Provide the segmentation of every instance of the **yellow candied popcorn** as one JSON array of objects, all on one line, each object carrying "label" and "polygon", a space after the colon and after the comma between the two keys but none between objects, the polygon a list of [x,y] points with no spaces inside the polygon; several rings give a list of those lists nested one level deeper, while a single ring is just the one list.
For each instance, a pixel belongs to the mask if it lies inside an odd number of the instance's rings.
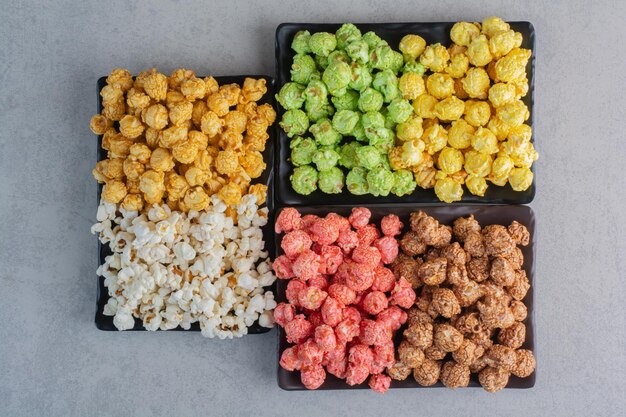
[{"label": "yellow candied popcorn", "polygon": [[215,166],[218,173],[225,175],[233,175],[237,170],[239,166],[238,158],[238,154],[236,151],[228,149],[228,150],[221,151],[219,152],[215,161]]},{"label": "yellow candied popcorn", "polygon": [[217,155],[219,151],[215,152],[211,151],[216,148],[208,147],[210,148],[200,150],[197,155],[193,163],[193,165],[197,167],[206,171],[211,171],[214,167],[214,162]]},{"label": "yellow candied popcorn", "polygon": [[438,99],[443,99],[451,96],[454,92],[454,81],[451,76],[441,73],[434,73],[427,78],[426,85],[427,90],[429,94]]},{"label": "yellow candied popcorn", "polygon": [[227,100],[218,92],[210,95],[207,100],[207,105],[209,109],[220,117],[224,116],[228,113],[229,109],[229,104]]},{"label": "yellow candied popcorn", "polygon": [[207,107],[206,101],[198,100],[193,103],[192,116],[191,120],[196,128],[201,129],[201,124],[202,118],[208,110],[208,105]]},{"label": "yellow candied popcorn", "polygon": [[424,119],[429,118],[434,118],[434,108],[438,102],[436,98],[428,94],[421,94],[417,99],[412,102],[412,104],[415,114]]},{"label": "yellow candied popcorn", "polygon": [[498,81],[507,82],[514,82],[522,80],[526,75],[526,66],[531,56],[531,50],[519,48],[515,48],[505,56],[499,59],[496,63],[494,68],[495,72],[495,76]]},{"label": "yellow candied popcorn", "polygon": [[523,124],[529,117],[529,113],[528,109],[524,103],[520,100],[517,100],[497,108],[496,113],[497,117],[503,122],[512,128]]},{"label": "yellow candied popcorn", "polygon": [[258,151],[263,152],[265,149],[267,140],[269,139],[269,134],[265,133],[260,136],[251,135],[246,133],[246,135],[244,138],[244,148],[246,152],[253,151]]},{"label": "yellow candied popcorn", "polygon": [[117,101],[113,103],[104,105],[103,108],[102,115],[108,119],[114,121],[118,121],[125,115],[126,109],[125,101],[124,101],[123,97]]},{"label": "yellow candied popcorn", "polygon": [[132,88],[127,92],[126,101],[128,106],[140,110],[142,110],[146,108],[150,105],[151,101],[150,97],[142,91],[138,89]]},{"label": "yellow candied popcorn", "polygon": [[[190,139],[178,143],[172,147],[172,155],[175,160],[179,162],[184,164],[188,164],[192,163],[195,159],[198,153],[200,147],[194,142]],[[193,131],[199,133],[201,132]]]},{"label": "yellow candied popcorn", "polygon": [[471,151],[466,152],[464,156],[465,157],[464,168],[469,175],[473,175],[481,177],[486,177],[491,171],[492,159],[491,155],[482,153],[474,150],[469,150]]},{"label": "yellow candied popcorn", "polygon": [[246,133],[255,136],[262,136],[267,134],[267,130],[269,126],[269,124],[265,118],[257,114],[248,118],[248,122],[246,126]]},{"label": "yellow candied popcorn", "polygon": [[468,57],[464,54],[457,54],[451,56],[450,62],[448,66],[446,67],[446,71],[451,77],[455,78],[459,78],[463,77],[466,73],[469,67],[469,61]]},{"label": "yellow candied popcorn", "polygon": [[205,77],[204,80],[206,87],[207,95],[209,95],[215,93],[219,91],[219,85],[217,81],[214,77],[210,76],[209,77]]},{"label": "yellow candied popcorn", "polygon": [[168,198],[175,201],[183,198],[186,192],[189,188],[189,184],[184,176],[178,174],[172,171],[166,175],[165,182],[165,189],[168,195]]},{"label": "yellow candied popcorn", "polygon": [[183,68],[181,68],[173,71],[168,78],[168,85],[170,90],[180,91],[182,82],[188,79],[195,77],[195,71]]},{"label": "yellow candied popcorn", "polygon": [[[276,112],[272,106],[268,102],[259,106],[257,106],[255,115],[261,118],[265,121],[268,126],[273,124],[277,118]],[[244,113],[245,115],[245,110]]]},{"label": "yellow candied popcorn", "polygon": [[469,45],[473,39],[480,35],[480,28],[477,24],[468,22],[456,22],[453,26],[450,32],[450,36],[452,41],[456,44],[460,46],[469,46]]},{"label": "yellow candied popcorn", "polygon": [[99,161],[96,165],[96,170],[108,179],[121,179],[125,176],[123,166],[124,162],[124,158],[112,158]]},{"label": "yellow candied popcorn", "polygon": [[222,130],[224,125],[224,121],[218,116],[218,114],[210,110],[203,115],[201,122],[201,128],[202,132],[206,134],[209,138],[218,135]]},{"label": "yellow candied popcorn", "polygon": [[415,180],[418,186],[424,189],[430,189],[434,187],[436,179],[435,178],[437,171],[434,167],[430,166],[421,166],[414,170],[413,171]]},{"label": "yellow candied popcorn", "polygon": [[484,126],[489,122],[491,115],[491,110],[489,104],[483,101],[469,100],[465,102],[465,120],[470,124],[475,127]]},{"label": "yellow candied popcorn", "polygon": [[518,191],[524,191],[528,189],[532,184],[533,179],[533,175],[532,171],[528,168],[515,168],[510,171],[509,177],[509,182],[513,190]]},{"label": "yellow candied popcorn", "polygon": [[462,152],[454,148],[450,147],[444,147],[439,154],[438,161],[438,165],[440,170],[447,174],[453,174],[459,171],[463,168],[464,158]]},{"label": "yellow candied popcorn", "polygon": [[238,204],[240,201],[242,196],[242,192],[240,188],[236,183],[230,182],[222,187],[217,193],[220,198],[226,205],[230,206]]},{"label": "yellow candied popcorn", "polygon": [[487,98],[490,85],[490,80],[486,71],[482,68],[472,68],[467,71],[465,78],[462,81],[463,88],[467,93],[470,98],[485,99]]},{"label": "yellow candied popcorn", "polygon": [[478,127],[475,132],[471,140],[472,148],[479,152],[489,154],[493,154],[498,153],[499,149],[498,141],[495,135],[489,129],[482,127]]},{"label": "yellow candied popcorn", "polygon": [[206,94],[207,88],[204,80],[196,77],[190,77],[190,78],[183,80],[180,85],[181,92],[185,97],[189,101],[199,100],[204,98]]},{"label": "yellow candied popcorn", "polygon": [[500,153],[494,160],[492,164],[491,172],[487,178],[494,184],[499,186],[503,186],[507,183],[509,175],[511,171],[514,167],[514,162],[508,155],[504,154],[500,155]]},{"label": "yellow candied popcorn", "polygon": [[208,144],[209,144],[209,140],[206,134],[205,134],[200,131],[194,130],[192,130],[188,132],[188,141],[193,144],[199,149],[197,150],[207,148]]},{"label": "yellow candied popcorn", "polygon": [[447,134],[445,128],[438,124],[436,124],[427,128],[424,132],[422,139],[425,144],[425,150],[431,155],[439,151],[445,147],[448,139]]},{"label": "yellow candied popcorn", "polygon": [[448,50],[444,46],[438,43],[432,45],[428,45],[420,56],[420,63],[430,70],[434,72],[438,72],[443,71],[448,63],[450,56]]},{"label": "yellow candied popcorn", "polygon": [[159,136],[159,145],[164,148],[170,149],[176,144],[186,139],[187,138],[188,128],[184,126],[172,126],[162,131]]},{"label": "yellow candied popcorn", "polygon": [[123,165],[123,172],[126,177],[131,180],[138,180],[141,176],[145,170],[145,165],[135,159],[131,157],[129,157],[124,160]]},{"label": "yellow candied popcorn", "polygon": [[134,180],[132,180],[127,178],[126,180],[126,184],[128,192],[129,193],[137,194],[141,194],[142,193],[140,189],[140,179]]},{"label": "yellow candied popcorn", "polygon": [[414,100],[425,92],[425,86],[423,78],[418,74],[414,72],[407,72],[401,76],[398,82],[398,87],[404,99]]},{"label": "yellow candied popcorn", "polygon": [[169,115],[168,111],[166,107],[160,104],[155,104],[146,108],[142,113],[142,118],[143,122],[153,129],[160,130],[166,127],[168,123],[168,119]]},{"label": "yellow candied popcorn", "polygon": [[401,147],[401,151],[400,158],[402,165],[409,167],[419,165],[422,161],[423,157],[423,153],[426,147],[424,141],[417,139],[412,140],[404,142]]},{"label": "yellow candied popcorn", "polygon": [[503,56],[509,53],[512,49],[521,47],[522,41],[522,37],[521,33],[516,32],[512,30],[505,30],[495,33],[489,40],[489,44],[490,50],[494,58],[498,59]]},{"label": "yellow candied popcorn", "polygon": [[200,211],[204,210],[209,206],[210,202],[210,198],[202,187],[197,186],[187,190],[183,199],[183,203],[185,208],[189,210]]},{"label": "yellow candied popcorn", "polygon": [[234,110],[225,115],[223,119],[224,123],[224,127],[229,130],[231,130],[240,134],[244,132],[246,129],[247,122],[247,118],[246,114],[238,110]]},{"label": "yellow candied popcorn", "polygon": [[465,184],[471,194],[483,197],[488,187],[486,180],[482,177],[474,176],[471,175],[466,179]]},{"label": "yellow candied popcorn", "polygon": [[149,163],[151,168],[156,171],[163,172],[169,171],[173,169],[175,164],[173,158],[171,154],[168,149],[162,148],[157,148],[152,152]]},{"label": "yellow candied popcorn", "polygon": [[[224,99],[225,99],[229,107],[234,106],[239,103],[240,95],[241,97],[242,88],[238,85],[234,83],[226,84],[219,87],[218,94]],[[255,100],[246,100],[249,101],[257,101]],[[257,80],[249,79],[255,81]]]},{"label": "yellow candied popcorn", "polygon": [[455,95],[460,99],[465,100],[469,98],[468,94],[467,93],[464,89],[462,83],[462,78],[456,78],[458,79],[454,79],[454,83]]},{"label": "yellow candied popcorn", "polygon": [[423,131],[423,119],[418,116],[413,116],[408,121],[400,123],[396,125],[396,135],[399,140],[403,141],[407,141],[421,138]]},{"label": "yellow candied popcorn", "polygon": [[141,211],[144,206],[144,200],[142,195],[137,193],[128,193],[124,198],[120,206],[125,210],[130,211]]},{"label": "yellow candied popcorn", "polygon": [[162,101],[166,99],[168,87],[168,82],[167,77],[163,74],[157,72],[154,68],[151,74],[145,77],[143,84],[143,88],[148,96],[157,101]]},{"label": "yellow candied popcorn", "polygon": [[210,173],[207,171],[201,169],[194,166],[191,166],[185,171],[184,176],[187,182],[191,186],[202,186],[207,182],[210,177]]},{"label": "yellow candied popcorn", "polygon": [[483,19],[481,32],[486,35],[490,37],[494,36],[497,32],[506,31],[510,29],[510,25],[502,20],[502,19],[496,16],[491,16]]},{"label": "yellow candied popcorn", "polygon": [[184,95],[181,92],[177,91],[168,91],[167,95],[166,96],[166,107],[170,108],[174,105],[181,102],[186,100]]},{"label": "yellow candied popcorn", "polygon": [[121,181],[117,180],[108,180],[102,190],[102,198],[106,201],[110,203],[118,203],[123,200],[127,193],[127,189],[125,184]]},{"label": "yellow candied popcorn", "polygon": [[247,174],[253,179],[260,177],[266,167],[266,164],[263,159],[263,155],[258,151],[256,152],[251,152],[240,155],[239,160],[240,164],[244,169]]},{"label": "yellow candied popcorn", "polygon": [[218,143],[221,148],[226,149],[230,149],[240,151],[243,147],[243,135],[235,131],[229,130],[225,130],[219,135],[219,139]]},{"label": "yellow candied popcorn", "polygon": [[120,134],[119,134],[109,140],[109,157],[126,157],[130,153],[130,149],[133,143],[132,141]]},{"label": "yellow candied popcorn", "polygon": [[433,111],[434,115],[439,119],[443,121],[452,121],[460,119],[464,113],[465,103],[459,99],[455,96],[452,96],[438,102]]},{"label": "yellow candied popcorn", "polygon": [[102,102],[104,106],[114,104],[124,99],[124,92],[120,87],[110,85],[106,85],[101,89],[100,94],[102,98]]},{"label": "yellow candied popcorn", "polygon": [[516,98],[517,91],[515,85],[507,83],[497,83],[489,88],[488,96],[489,100],[495,108],[497,108],[509,103],[513,102]]},{"label": "yellow candied popcorn", "polygon": [[426,42],[421,36],[414,34],[409,34],[404,36],[401,40],[399,44],[399,48],[403,55],[407,61],[414,61],[421,55],[424,50],[426,46]]},{"label": "yellow candied popcorn", "polygon": [[516,95],[515,99],[519,99],[527,95],[529,88],[528,80],[525,76],[520,80],[516,80],[511,83],[515,86]]},{"label": "yellow candied popcorn", "polygon": [[104,116],[100,114],[97,114],[92,117],[90,121],[89,128],[90,126],[91,131],[97,135],[101,135],[105,134],[108,129],[112,126],[112,121],[108,119]]},{"label": "yellow candied popcorn", "polygon": [[515,143],[510,140],[507,140],[501,144],[503,153],[507,154],[513,161],[516,167],[530,168],[534,161],[538,160],[538,155],[531,142],[527,142]]},{"label": "yellow candied popcorn", "polygon": [[240,96],[237,96],[235,101],[231,101],[231,105],[235,105],[241,102],[245,103],[246,102],[254,101],[254,102],[258,101],[266,94],[267,90],[266,84],[266,80],[262,78],[256,79],[250,78],[246,78],[241,89]]},{"label": "yellow candied popcorn", "polygon": [[266,202],[267,192],[267,186],[263,184],[254,184],[250,186],[248,190],[248,194],[256,195],[257,199],[256,203],[258,207]]},{"label": "yellow candied popcorn", "polygon": [[511,128],[507,137],[510,142],[514,143],[518,143],[520,144],[526,142],[530,142],[532,135],[532,128],[526,124],[522,124],[515,127]]},{"label": "yellow candied popcorn", "polygon": [[448,144],[452,147],[458,149],[464,149],[470,147],[471,143],[472,137],[476,129],[466,121],[462,119],[452,122],[451,126],[448,130]]},{"label": "yellow candied popcorn", "polygon": [[114,68],[106,80],[107,84],[118,88],[125,92],[129,90],[133,85],[133,79],[131,74],[128,70],[120,68]]},{"label": "yellow candied popcorn", "polygon": [[133,143],[129,150],[129,157],[143,164],[147,164],[149,161],[151,155],[151,151],[149,147],[145,144],[141,143]]},{"label": "yellow candied popcorn", "polygon": [[434,186],[435,192],[439,200],[449,203],[461,200],[463,194],[463,190],[461,184],[449,177],[445,177],[443,178],[437,179]]},{"label": "yellow candied popcorn", "polygon": [[187,121],[191,120],[193,108],[193,104],[186,100],[182,100],[176,103],[175,103],[169,107],[169,116],[171,123],[177,126],[184,125]]},{"label": "yellow candied popcorn", "polygon": [[130,115],[126,115],[120,120],[119,125],[120,133],[126,137],[130,139],[134,139],[138,137],[142,134],[144,130],[144,126],[138,117]]},{"label": "yellow candied popcorn", "polygon": [[495,117],[491,117],[487,126],[496,136],[499,141],[502,141],[506,139],[508,135],[511,128],[499,119],[499,118]]},{"label": "yellow candied popcorn", "polygon": [[392,169],[395,170],[405,169],[408,168],[408,164],[402,159],[402,153],[403,151],[402,146],[395,146],[389,150],[388,157],[389,162]]},{"label": "yellow candied popcorn", "polygon": [[480,67],[484,66],[490,63],[492,59],[492,56],[489,47],[489,43],[485,35],[480,35],[475,37],[469,45],[467,51],[467,55],[471,64],[475,66]]},{"label": "yellow candied popcorn", "polygon": [[[455,181],[461,185],[465,184],[465,180],[468,176],[467,172],[463,169],[449,175],[450,178]],[[437,173],[440,175],[446,175],[441,171]]]}]

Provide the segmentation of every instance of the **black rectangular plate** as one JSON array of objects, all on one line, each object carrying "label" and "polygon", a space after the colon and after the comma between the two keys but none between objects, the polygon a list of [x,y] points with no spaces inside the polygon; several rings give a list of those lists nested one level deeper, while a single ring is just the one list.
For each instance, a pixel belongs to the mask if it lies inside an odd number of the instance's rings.
[{"label": "black rectangular plate", "polygon": [[[269,136],[263,156],[268,168],[252,183],[263,183],[268,185],[267,200],[266,205],[269,209],[268,224],[263,227],[263,235],[266,249],[271,256],[275,251],[273,226],[274,220],[274,165],[275,145],[277,141],[277,125],[276,123],[268,129]],[[97,292],[97,305],[95,317],[95,323],[98,329],[105,331],[118,331],[113,322],[113,317],[104,315],[103,310],[109,298],[108,290],[104,285],[104,277],[98,277]],[[240,75],[236,76],[214,76],[219,85],[234,83],[243,85],[245,78],[265,79],[267,83],[267,92],[259,102],[260,104],[269,103],[276,109],[274,96],[276,91],[274,78],[262,75]],[[106,256],[112,255],[108,244],[103,245],[98,239],[98,264],[102,265]],[[101,77],[97,82],[97,105],[98,113],[102,112],[102,101],[99,93],[106,84],[106,77]],[[248,334],[259,334],[268,332],[272,329],[260,326],[257,320],[248,330]],[[98,136],[97,158],[98,162],[107,158],[107,152],[101,146],[102,136]],[[146,331],[143,326],[141,320],[135,318],[135,324],[131,331]],[[188,331],[200,331],[199,323],[194,323]],[[97,199],[99,205],[102,187],[99,183]],[[275,284],[267,288],[267,290],[275,291]],[[186,331],[178,327],[169,331]]]},{"label": "black rectangular plate", "polygon": [[[384,216],[391,213],[398,215],[405,225],[405,230],[408,230],[408,217],[411,212],[422,210],[434,217],[443,224],[450,224],[457,218],[473,214],[483,227],[490,224],[501,224],[507,226],[515,220],[523,224],[528,228],[531,237],[529,245],[520,247],[524,256],[524,267],[531,285],[524,302],[528,309],[528,317],[524,322],[526,326],[526,339],[523,348],[532,350],[536,357],[533,313],[535,262],[535,250],[536,246],[534,213],[530,207],[524,206],[491,206],[487,205],[447,206],[418,206],[407,204],[400,205],[361,205],[369,208],[372,213],[372,220],[379,225],[380,219]],[[301,382],[299,372],[292,372],[285,370],[278,365],[277,377],[279,387],[285,390],[306,390]],[[344,216],[348,215],[353,207],[345,206],[307,206],[298,208],[302,215],[311,214],[323,216],[330,212],[335,212]],[[318,390],[335,390],[364,389],[369,388],[366,382],[356,386],[349,386],[342,380],[328,374],[326,380]],[[510,377],[509,382],[506,388],[531,388],[535,385],[536,371],[527,378]],[[430,388],[420,386],[411,375],[404,381],[392,381],[391,388]],[[276,302],[286,302],[285,291],[288,280],[278,280]],[[286,340],[284,330],[279,328],[279,345],[278,358],[289,345]],[[283,236],[276,236],[276,256],[281,255],[280,243]],[[473,374],[470,381],[470,387],[480,387],[477,376]],[[439,381],[433,388],[444,387]],[[406,326],[402,327],[396,334],[398,337]]]},{"label": "black rectangular plate", "polygon": [[[299,195],[293,190],[289,178],[293,171],[293,166],[288,160],[290,153],[288,136],[278,127],[278,146],[276,160],[277,167],[276,190],[276,202],[280,205],[366,204],[400,203],[443,204],[436,196],[433,189],[425,190],[419,187],[410,195],[399,197],[392,195],[385,197],[377,197],[370,195],[357,196],[349,193],[345,188],[340,194],[325,194],[318,190],[307,196]],[[423,37],[428,44],[439,42],[448,46],[451,42],[449,34],[454,22],[435,22],[431,23],[422,23],[356,24],[362,32],[373,31],[390,44],[397,51],[399,42],[405,34],[417,34]],[[290,69],[295,53],[290,46],[295,33],[301,30],[308,30],[312,33],[323,31],[334,33],[342,24],[284,23],[277,27],[275,44],[276,60],[277,92],[290,78]],[[452,204],[529,204],[535,196],[536,178],[530,188],[522,192],[516,192],[508,184],[502,187],[490,184],[484,197],[474,196],[464,188],[462,200]],[[530,117],[526,123],[533,127],[535,44],[535,33],[533,25],[529,22],[509,22],[511,28],[523,35],[522,47],[532,50],[533,54],[527,66],[527,75],[529,82],[529,90],[523,101],[529,109]],[[281,120],[284,109],[277,107],[278,116],[277,120]],[[533,132],[533,143],[535,137]]]}]

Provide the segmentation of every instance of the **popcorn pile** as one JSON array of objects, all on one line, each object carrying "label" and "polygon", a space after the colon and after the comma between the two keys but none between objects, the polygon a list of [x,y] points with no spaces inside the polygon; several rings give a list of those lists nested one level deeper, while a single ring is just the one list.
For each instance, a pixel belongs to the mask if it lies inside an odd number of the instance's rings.
[{"label": "popcorn pile", "polygon": [[276,233],[286,233],[282,238],[281,247],[284,253],[274,261],[273,266],[277,278],[289,280],[286,290],[287,303],[282,302],[275,308],[274,319],[285,331],[287,342],[295,344],[282,353],[280,364],[286,370],[300,372],[302,382],[307,389],[316,389],[323,384],[327,372],[346,381],[350,385],[362,384],[370,375],[369,385],[374,391],[385,392],[389,387],[391,380],[384,372],[395,364],[393,334],[406,322],[407,314],[403,311],[414,304],[416,295],[408,281],[403,278],[396,280],[392,271],[385,266],[392,263],[398,254],[398,244],[394,236],[401,233],[402,224],[397,216],[389,215],[381,220],[382,238],[375,224],[370,223],[371,212],[366,208],[354,208],[348,219],[332,212],[323,218],[313,215],[302,216],[295,208],[285,208],[278,216],[275,226]]},{"label": "popcorn pile", "polygon": [[487,392],[494,392],[502,389],[508,384],[510,374],[523,378],[533,374],[536,364],[532,351],[521,348],[525,342],[527,309],[522,301],[531,285],[522,266],[525,258],[517,245],[528,246],[530,236],[525,226],[515,221],[510,226],[490,225],[482,228],[472,216],[457,219],[452,227],[440,225],[437,220],[421,211],[410,214],[410,229],[402,238],[400,244],[402,251],[392,266],[395,274],[408,280],[414,289],[421,289],[421,294],[416,301],[416,306],[408,311],[408,328],[403,332],[404,338],[398,349],[400,359],[388,373],[394,380],[405,380],[411,373],[421,386],[432,386],[439,380],[448,388],[468,387],[471,373],[478,373],[479,382]]},{"label": "popcorn pile", "polygon": [[205,210],[185,213],[171,210],[167,204],[154,204],[143,213],[127,210],[103,199],[97,211],[97,222],[91,229],[104,245],[108,243],[113,252],[98,269],[97,274],[104,277],[110,297],[104,309],[104,315],[114,316],[114,324],[120,331],[134,328],[135,318],[141,319],[146,330],[189,329],[192,323],[199,322],[203,336],[223,338],[242,337],[256,320],[262,327],[273,327],[272,311],[276,305],[273,293],[263,289],[275,281],[264,242],[261,227],[267,223],[268,208],[257,209],[257,195],[247,194],[233,207],[237,216],[226,216],[227,205],[215,194]]}]

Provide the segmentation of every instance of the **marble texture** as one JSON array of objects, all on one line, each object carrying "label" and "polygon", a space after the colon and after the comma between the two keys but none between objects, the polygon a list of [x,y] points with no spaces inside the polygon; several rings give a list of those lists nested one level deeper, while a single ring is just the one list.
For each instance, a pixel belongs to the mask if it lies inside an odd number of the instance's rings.
[{"label": "marble texture", "polygon": [[[623,123],[626,109],[624,64],[626,2],[612,1],[362,1],[358,8],[347,1],[109,1],[4,2],[0,8],[0,333],[0,416],[149,416],[242,415],[449,416],[491,415],[506,416],[616,416],[625,413],[625,323],[626,233],[622,212],[626,200],[623,164],[626,157]],[[87,125],[96,108],[95,80],[118,65],[135,72],[154,65],[167,72],[181,65],[205,74],[274,73],[274,30],[280,22],[370,22],[476,20],[494,13],[510,20],[533,21],[537,35],[535,134],[541,158],[537,165],[537,195],[532,205],[537,215],[538,247],[535,299],[538,369],[535,389],[502,391],[494,396],[480,390],[394,390],[382,396],[367,391],[315,392],[283,392],[276,386],[276,332],[233,341],[205,340],[197,333],[114,333],[97,331],[93,322],[95,303],[96,240],[88,231],[95,219],[96,185],[90,173],[96,156],[96,142]]]}]

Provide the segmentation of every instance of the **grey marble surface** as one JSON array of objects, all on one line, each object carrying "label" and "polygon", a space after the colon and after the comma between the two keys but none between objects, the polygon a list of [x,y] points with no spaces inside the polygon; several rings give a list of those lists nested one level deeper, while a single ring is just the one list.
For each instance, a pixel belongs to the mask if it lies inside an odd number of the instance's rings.
[{"label": "grey marble surface", "polygon": [[[622,212],[626,199],[624,187],[626,85],[624,52],[626,9],[624,1],[436,1],[363,1],[359,7],[337,1],[220,1],[99,1],[3,1],[0,7],[0,329],[0,416],[161,416],[230,415],[471,416],[617,416],[625,410],[625,326],[626,232]],[[198,333],[110,333],[98,331],[93,324],[95,288],[96,240],[88,231],[95,218],[95,182],[91,175],[97,144],[88,127],[89,117],[96,111],[95,82],[117,65],[136,72],[154,65],[167,72],[181,65],[203,74],[274,73],[274,30],[280,22],[375,22],[475,20],[495,13],[509,20],[531,20],[537,31],[535,133],[541,158],[537,165],[538,194],[532,204],[537,216],[536,340],[539,365],[535,389],[503,391],[493,396],[476,389],[453,391],[434,389],[389,391],[384,397],[368,391],[316,392],[283,392],[276,386],[276,332],[233,341],[204,340]]]}]

